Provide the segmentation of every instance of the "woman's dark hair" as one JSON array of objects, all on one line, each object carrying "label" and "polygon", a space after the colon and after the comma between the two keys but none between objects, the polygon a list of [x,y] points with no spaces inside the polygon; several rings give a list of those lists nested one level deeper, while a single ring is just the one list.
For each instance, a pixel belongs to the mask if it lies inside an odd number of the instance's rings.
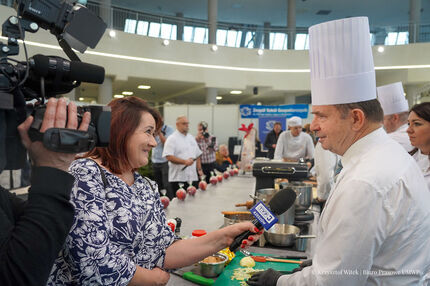
[{"label": "woman's dark hair", "polygon": [[417,104],[412,107],[409,113],[412,111],[418,115],[421,118],[429,122],[430,122],[430,102],[426,102],[418,104]]},{"label": "woman's dark hair", "polygon": [[[409,112],[409,113],[413,111],[419,117],[426,121],[430,122],[430,102],[422,102],[424,103],[417,104],[412,107]],[[413,150],[409,152],[409,154],[414,155],[418,150],[418,148],[414,148]]]},{"label": "woman's dark hair", "polygon": [[98,147],[86,153],[83,157],[101,158],[102,164],[104,166],[116,174],[120,174],[128,168],[130,168],[129,159],[126,152],[126,145],[129,139],[140,123],[142,113],[146,112],[152,115],[156,124],[156,133],[162,126],[163,122],[161,116],[158,111],[149,106],[145,101],[137,97],[132,96],[113,100],[107,105],[111,107],[111,115],[110,138],[108,147]]}]

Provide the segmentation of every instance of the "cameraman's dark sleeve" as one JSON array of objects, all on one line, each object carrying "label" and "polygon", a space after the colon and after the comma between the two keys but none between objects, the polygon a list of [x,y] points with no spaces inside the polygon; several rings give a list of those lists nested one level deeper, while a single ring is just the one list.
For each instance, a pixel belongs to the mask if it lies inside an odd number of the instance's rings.
[{"label": "cameraman's dark sleeve", "polygon": [[0,189],[0,280],[2,286],[45,285],[54,262],[63,245],[72,223],[74,212],[73,208],[69,201],[70,195],[74,180],[74,176],[58,169],[46,167],[37,167],[32,170],[32,182],[27,203],[22,201],[4,189]]}]

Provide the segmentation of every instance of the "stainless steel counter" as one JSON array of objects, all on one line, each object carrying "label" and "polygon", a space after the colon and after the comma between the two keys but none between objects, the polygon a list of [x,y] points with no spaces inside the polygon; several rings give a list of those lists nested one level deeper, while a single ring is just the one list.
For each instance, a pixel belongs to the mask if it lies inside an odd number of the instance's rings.
[{"label": "stainless steel counter", "polygon": [[254,194],[255,184],[255,177],[243,175],[241,176],[235,176],[221,182],[214,186],[209,185],[206,191],[198,190],[194,197],[188,195],[184,201],[174,198],[166,210],[166,218],[180,217],[182,221],[181,232],[181,236],[191,236],[193,229],[203,229],[208,232],[220,228],[224,222],[224,218],[221,211],[246,210],[245,207],[237,208],[235,204],[244,202],[250,199],[249,195]]}]

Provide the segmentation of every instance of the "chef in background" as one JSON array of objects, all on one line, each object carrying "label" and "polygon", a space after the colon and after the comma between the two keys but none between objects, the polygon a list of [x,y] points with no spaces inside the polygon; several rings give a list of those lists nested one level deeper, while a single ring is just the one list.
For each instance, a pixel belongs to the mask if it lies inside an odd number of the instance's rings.
[{"label": "chef in background", "polygon": [[401,82],[394,83],[378,87],[377,92],[378,99],[382,107],[384,114],[384,128],[389,135],[393,139],[403,146],[406,151],[409,152],[413,149],[406,131],[408,127],[408,121],[409,109],[408,102],[405,97],[404,91]]},{"label": "chef in background", "polygon": [[287,120],[287,124],[290,130],[282,132],[279,136],[276,146],[274,156],[274,160],[295,161],[301,158],[308,159],[313,159],[314,155],[314,146],[312,138],[308,133],[302,132],[302,118],[294,116]]},{"label": "chef in background", "polygon": [[312,105],[313,120],[310,128],[316,132],[323,148],[340,155],[343,167],[329,196],[319,222],[315,252],[311,265],[291,275],[284,275],[272,269],[251,277],[247,284],[271,286],[340,285],[356,286],[361,285],[427,285],[430,281],[430,245],[429,241],[430,225],[430,194],[421,172],[413,158],[382,129],[383,111],[376,97],[376,82],[367,17],[354,17],[315,25],[309,28]]}]

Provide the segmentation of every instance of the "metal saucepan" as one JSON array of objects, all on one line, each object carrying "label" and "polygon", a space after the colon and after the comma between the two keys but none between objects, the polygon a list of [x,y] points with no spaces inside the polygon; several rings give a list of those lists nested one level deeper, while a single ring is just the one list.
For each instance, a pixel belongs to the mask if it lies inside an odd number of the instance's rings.
[{"label": "metal saucepan", "polygon": [[224,214],[224,226],[226,226],[234,224],[240,222],[247,221],[251,221],[255,218],[253,216],[250,212],[223,212]]},{"label": "metal saucepan", "polygon": [[296,211],[305,211],[311,206],[312,198],[312,184],[305,183],[301,182],[283,182],[281,183],[280,184],[280,188],[283,189],[290,187],[291,188],[296,192],[297,196],[295,203],[295,207]]},{"label": "metal saucepan", "polygon": [[267,241],[273,245],[278,246],[291,246],[295,243],[296,239],[315,238],[315,235],[299,235],[300,229],[294,225],[282,224],[275,224],[268,230],[264,232],[264,237]]},{"label": "metal saucepan", "polygon": [[[260,200],[267,205],[273,197],[273,196],[279,191],[273,188],[263,188],[265,189],[260,189],[256,190],[255,195],[256,199]],[[279,223],[284,224],[293,224],[295,219],[295,206],[293,205],[286,211],[282,214],[278,216]],[[257,203],[257,201],[254,202]]]}]

